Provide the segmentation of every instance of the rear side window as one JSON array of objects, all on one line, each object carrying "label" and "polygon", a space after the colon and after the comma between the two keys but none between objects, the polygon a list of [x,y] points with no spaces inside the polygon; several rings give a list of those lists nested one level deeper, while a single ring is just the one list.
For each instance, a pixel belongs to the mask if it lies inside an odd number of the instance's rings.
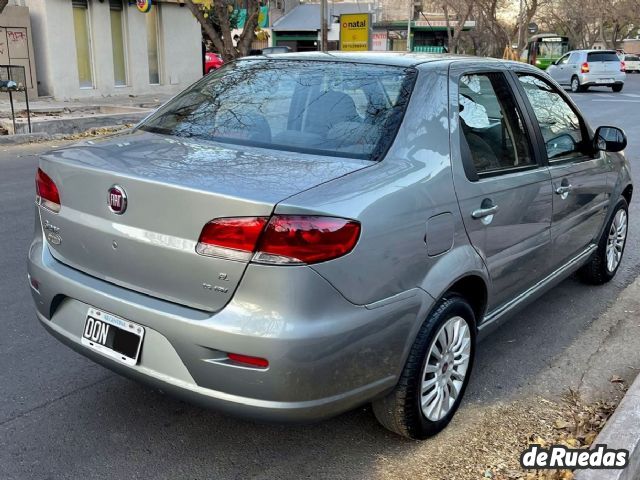
[{"label": "rear side window", "polygon": [[497,174],[518,168],[529,167],[535,164],[530,148],[530,144],[521,115],[504,75],[500,73],[480,73],[461,76],[459,84],[459,105],[460,125],[476,171],[479,176]]},{"label": "rear side window", "polygon": [[378,160],[386,152],[398,129],[413,86],[416,70],[392,66],[313,61],[252,59],[237,61],[221,68],[194,85],[164,106],[141,125],[142,129],[168,135],[192,137],[221,142],[300,152]]},{"label": "rear side window", "polygon": [[587,56],[587,62],[620,62],[620,58],[618,56],[615,52],[590,52]]}]

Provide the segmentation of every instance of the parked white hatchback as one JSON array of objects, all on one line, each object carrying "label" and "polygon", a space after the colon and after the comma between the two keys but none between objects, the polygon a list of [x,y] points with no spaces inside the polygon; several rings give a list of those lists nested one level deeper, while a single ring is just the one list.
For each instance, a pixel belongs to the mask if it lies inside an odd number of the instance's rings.
[{"label": "parked white hatchback", "polygon": [[625,72],[631,72],[640,73],[640,55],[634,54],[625,54],[623,58],[625,65]]},{"label": "parked white hatchback", "polygon": [[582,92],[593,86],[611,87],[614,92],[622,91],[626,77],[625,70],[625,64],[614,50],[575,50],[568,53],[549,66],[546,72],[560,84],[570,86],[572,92]]}]

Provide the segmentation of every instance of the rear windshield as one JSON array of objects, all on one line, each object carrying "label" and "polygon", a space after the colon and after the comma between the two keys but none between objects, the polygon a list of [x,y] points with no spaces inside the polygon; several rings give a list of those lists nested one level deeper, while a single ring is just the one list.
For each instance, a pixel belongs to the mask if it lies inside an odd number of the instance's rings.
[{"label": "rear windshield", "polygon": [[377,160],[381,158],[394,138],[402,118],[413,84],[416,70],[399,67],[338,62],[254,59],[231,63],[204,78],[162,107],[141,125],[141,129],[169,135],[192,137],[221,142],[292,151]]},{"label": "rear windshield", "polygon": [[620,62],[620,58],[618,56],[615,52],[589,52],[587,58],[587,62]]},{"label": "rear windshield", "polygon": [[625,58],[626,61],[640,61],[640,57],[636,55],[626,55]]}]

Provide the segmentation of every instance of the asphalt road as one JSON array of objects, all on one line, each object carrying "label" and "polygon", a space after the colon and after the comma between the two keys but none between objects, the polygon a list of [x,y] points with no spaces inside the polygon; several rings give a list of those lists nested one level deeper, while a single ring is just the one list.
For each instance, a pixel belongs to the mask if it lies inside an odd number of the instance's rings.
[{"label": "asphalt road", "polygon": [[[64,347],[46,333],[36,321],[26,279],[25,259],[33,228],[33,180],[37,154],[51,145],[0,148],[0,357],[0,479],[123,478],[191,478],[372,478],[379,470],[380,462],[396,462],[400,469],[403,457],[416,452],[416,443],[403,440],[381,429],[367,407],[319,424],[308,426],[263,425],[225,416],[180,402],[120,377]],[[474,405],[490,404],[526,392],[558,393],[567,386],[545,381],[544,373],[615,299],[619,292],[640,273],[639,228],[633,221],[624,262],[615,281],[603,287],[587,287],[569,278],[482,343],[473,376],[461,414]],[[602,89],[574,96],[592,125],[611,124],[626,128],[630,141],[627,153],[637,173],[640,154],[640,75],[630,75],[621,95]],[[640,218],[637,195],[631,207],[631,219]]]}]

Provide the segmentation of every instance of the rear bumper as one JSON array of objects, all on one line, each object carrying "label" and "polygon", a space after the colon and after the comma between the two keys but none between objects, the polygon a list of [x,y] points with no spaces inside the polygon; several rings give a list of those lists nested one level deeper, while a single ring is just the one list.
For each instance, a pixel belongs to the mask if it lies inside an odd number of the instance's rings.
[{"label": "rear bumper", "polygon": [[610,86],[624,84],[626,77],[625,73],[620,72],[613,74],[580,74],[580,82],[582,86]]},{"label": "rear bumper", "polygon": [[[37,238],[30,247],[28,267],[30,276],[40,282],[38,291],[32,289],[39,320],[48,331],[71,348],[118,373],[160,389],[188,401],[234,414],[264,420],[302,422],[323,419],[351,409],[385,393],[396,384],[415,332],[416,318],[423,318],[434,300],[418,288],[370,306],[357,306],[347,301],[327,282],[311,269],[304,267],[270,267],[250,265],[231,303],[214,315],[160,300],[125,289],[84,274],[55,260],[42,240]],[[146,333],[138,365],[129,367],[82,345],[80,339],[89,305],[146,326]],[[228,351],[267,358],[271,365],[264,371],[225,363]]]}]

